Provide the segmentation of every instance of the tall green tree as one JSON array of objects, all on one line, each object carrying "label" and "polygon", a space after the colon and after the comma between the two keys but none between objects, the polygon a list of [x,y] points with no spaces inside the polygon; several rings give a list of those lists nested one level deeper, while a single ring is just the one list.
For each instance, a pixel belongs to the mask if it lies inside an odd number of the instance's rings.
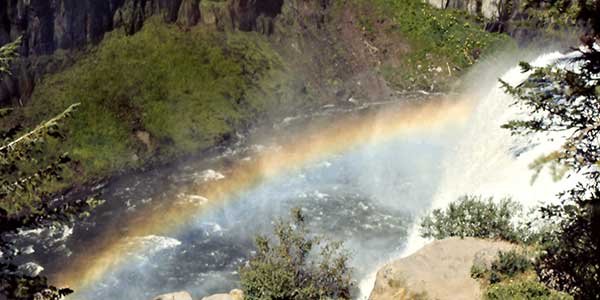
[{"label": "tall green tree", "polygon": [[[62,181],[61,175],[70,161],[67,153],[56,156],[49,155],[44,151],[46,143],[59,141],[65,138],[61,132],[61,124],[72,115],[78,105],[74,104],[59,115],[29,130],[24,130],[19,123],[0,130],[0,299],[21,300],[33,300],[59,299],[73,292],[67,288],[58,288],[50,285],[44,276],[31,276],[22,272],[14,262],[22,254],[15,242],[20,231],[46,227],[58,223],[71,222],[77,218],[85,216],[90,209],[100,203],[93,198],[65,203],[50,201],[52,195],[46,185]],[[20,40],[0,47],[0,76],[10,75],[10,63],[18,54]],[[0,114],[2,118],[11,113],[11,109],[1,109]]]},{"label": "tall green tree", "polygon": [[563,59],[548,67],[534,67],[526,63],[521,63],[522,71],[531,73],[527,81],[518,86],[513,86],[503,83],[506,91],[517,99],[515,103],[530,113],[528,119],[511,121],[503,126],[516,134],[524,134],[532,132],[562,132],[567,136],[560,149],[537,162],[564,166],[581,175],[583,179],[573,188],[563,192],[560,196],[561,204],[548,206],[542,209],[543,217],[558,224],[557,228],[543,239],[544,251],[539,259],[537,271],[540,279],[550,287],[570,293],[578,300],[600,299],[600,124],[600,52],[598,48],[598,39],[593,37],[582,38],[583,45],[575,56]]}]

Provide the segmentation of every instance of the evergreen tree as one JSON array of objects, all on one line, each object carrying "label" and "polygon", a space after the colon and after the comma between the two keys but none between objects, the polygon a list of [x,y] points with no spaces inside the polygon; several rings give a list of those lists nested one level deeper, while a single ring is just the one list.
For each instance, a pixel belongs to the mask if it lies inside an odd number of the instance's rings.
[{"label": "evergreen tree", "polygon": [[[61,125],[64,120],[70,117],[78,105],[74,104],[56,117],[39,125],[33,129],[24,131],[20,124],[14,125],[7,129],[0,130],[0,293],[0,299],[21,300],[33,300],[59,299],[73,292],[67,288],[58,288],[49,284],[46,278],[39,276],[30,276],[21,272],[14,262],[22,253],[15,243],[19,232],[23,230],[46,227],[58,223],[70,222],[87,214],[88,210],[100,202],[92,198],[66,203],[51,201],[51,193],[47,185],[63,180],[61,175],[70,161],[67,153],[53,157],[44,151],[46,143],[52,140],[60,140],[64,138],[61,132]],[[17,56],[20,40],[0,47],[0,75],[10,75],[10,62]],[[11,109],[1,109],[0,119],[11,113]]]},{"label": "evergreen tree", "polygon": [[598,39],[591,37],[582,39],[584,45],[578,51],[578,55],[573,58],[564,59],[551,66],[540,68],[524,63],[520,63],[524,72],[530,72],[529,80],[516,87],[503,83],[508,93],[517,99],[516,103],[531,113],[529,119],[512,121],[503,126],[516,134],[532,132],[563,132],[568,136],[560,149],[538,161],[538,165],[542,163],[554,166],[562,165],[584,176],[576,187],[561,193],[561,205],[551,205],[542,209],[543,217],[558,224],[557,229],[543,239],[544,251],[539,259],[537,270],[540,279],[550,287],[570,293],[577,299],[600,299],[600,120],[600,52],[598,46]]}]

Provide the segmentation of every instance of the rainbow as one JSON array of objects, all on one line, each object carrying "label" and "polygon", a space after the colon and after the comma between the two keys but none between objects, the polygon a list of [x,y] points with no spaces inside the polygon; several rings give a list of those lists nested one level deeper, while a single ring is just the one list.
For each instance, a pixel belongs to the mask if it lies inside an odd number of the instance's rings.
[{"label": "rainbow", "polygon": [[369,113],[363,116],[345,117],[331,122],[327,128],[308,129],[295,135],[292,142],[285,144],[276,150],[264,151],[250,161],[239,161],[227,170],[229,177],[217,181],[213,181],[192,187],[194,193],[209,199],[204,205],[182,204],[175,201],[166,205],[162,203],[155,206],[151,205],[126,220],[127,233],[123,233],[119,230],[108,230],[96,238],[86,251],[70,259],[62,269],[60,273],[53,275],[52,282],[60,286],[68,286],[76,290],[83,290],[103,278],[106,273],[119,267],[124,261],[125,254],[131,251],[143,251],[143,249],[127,249],[127,240],[131,238],[152,235],[169,235],[181,230],[187,222],[198,217],[204,212],[238,198],[238,196],[264,182],[328,156],[348,151],[365,144],[386,142],[392,139],[407,135],[440,131],[450,126],[465,123],[472,109],[471,101],[464,100],[436,99],[417,105],[402,105],[387,108],[384,112]]}]

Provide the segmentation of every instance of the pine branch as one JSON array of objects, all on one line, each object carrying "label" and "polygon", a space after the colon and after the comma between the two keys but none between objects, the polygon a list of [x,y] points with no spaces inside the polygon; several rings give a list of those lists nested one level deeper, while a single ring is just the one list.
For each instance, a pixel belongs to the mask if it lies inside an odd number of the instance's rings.
[{"label": "pine branch", "polygon": [[5,153],[13,149],[20,143],[24,141],[30,140],[34,140],[36,137],[48,132],[51,128],[58,125],[60,121],[70,116],[81,103],[77,103],[72,105],[68,108],[62,113],[57,116],[38,126],[33,130],[23,135],[9,143],[1,147],[0,148],[0,153]]},{"label": "pine branch", "polygon": [[13,42],[6,45],[0,47],[0,75],[5,74],[11,74],[10,69],[10,64],[18,55],[18,48],[20,47],[22,39],[20,36],[18,39]]}]

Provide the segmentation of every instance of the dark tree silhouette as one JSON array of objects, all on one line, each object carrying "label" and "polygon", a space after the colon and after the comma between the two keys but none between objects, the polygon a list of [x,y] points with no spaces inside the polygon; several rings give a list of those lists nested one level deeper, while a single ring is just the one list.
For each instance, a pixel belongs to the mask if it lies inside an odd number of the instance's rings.
[{"label": "dark tree silhouette", "polygon": [[[77,218],[85,216],[89,210],[101,202],[94,199],[80,200],[67,203],[56,203],[49,200],[51,195],[47,185],[62,180],[61,174],[70,161],[67,153],[54,157],[44,152],[44,146],[50,139],[60,140],[64,138],[61,132],[61,123],[71,116],[78,104],[74,104],[56,117],[39,125],[31,130],[23,130],[23,126],[17,124],[0,131],[0,295],[0,299],[21,300],[50,300],[59,299],[73,292],[69,289],[53,287],[43,276],[30,276],[22,272],[14,262],[22,253],[15,243],[20,231],[50,226],[57,223],[71,222]],[[0,75],[10,75],[10,61],[17,56],[20,40],[0,47]],[[0,117],[5,117],[11,113],[11,109],[0,109]]]},{"label": "dark tree silhouette", "polygon": [[515,102],[531,113],[529,119],[512,121],[503,126],[516,134],[532,132],[542,132],[557,131],[569,134],[562,147],[555,152],[538,160],[537,164],[562,165],[584,176],[576,187],[561,193],[561,205],[551,205],[542,209],[543,217],[558,224],[557,228],[543,239],[544,250],[539,260],[537,268],[540,279],[550,287],[570,293],[578,300],[600,299],[600,162],[600,52],[598,48],[598,39],[592,37],[582,38],[583,46],[579,49],[576,57],[562,60],[553,65],[542,68],[533,67],[526,63],[521,63],[522,71],[531,73],[528,80],[519,86],[513,86],[503,83],[508,93],[519,99]]}]

